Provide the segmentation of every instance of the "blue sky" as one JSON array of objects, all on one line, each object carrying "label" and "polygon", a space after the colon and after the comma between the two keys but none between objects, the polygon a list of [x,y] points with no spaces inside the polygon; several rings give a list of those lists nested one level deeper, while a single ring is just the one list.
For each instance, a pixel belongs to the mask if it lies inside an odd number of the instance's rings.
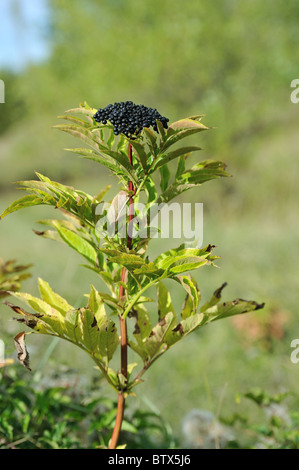
[{"label": "blue sky", "polygon": [[49,15],[49,11],[47,7],[47,0],[0,0],[0,70],[5,68],[15,71],[20,71],[28,64],[34,62],[39,62],[47,57],[49,50],[49,45],[46,38]]}]

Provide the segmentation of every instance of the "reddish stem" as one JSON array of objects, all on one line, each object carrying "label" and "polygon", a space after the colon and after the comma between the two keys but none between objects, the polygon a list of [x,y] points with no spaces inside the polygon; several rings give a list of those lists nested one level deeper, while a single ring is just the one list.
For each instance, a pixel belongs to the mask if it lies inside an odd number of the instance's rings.
[{"label": "reddish stem", "polygon": [[[118,441],[124,415],[125,401],[124,391],[121,391],[118,396],[118,400],[116,418],[115,424],[109,446],[110,449],[115,449]],[[119,316],[120,322],[121,350],[121,374],[127,379],[128,352],[127,337],[127,329],[126,320]],[[131,222],[134,216],[134,187],[132,181],[130,181],[128,187],[130,192],[129,201],[129,214],[127,246],[131,250],[132,243],[132,239],[130,235]],[[121,282],[126,284],[127,274],[127,269],[123,266],[121,276]],[[121,283],[119,290],[119,304],[120,304],[125,293],[125,289]],[[132,165],[132,146],[129,142],[129,160]]]},{"label": "reddish stem", "polygon": [[109,449],[115,449],[117,445],[118,440],[122,424],[124,414],[125,402],[124,394],[121,391],[118,396],[116,419],[114,428],[111,439],[109,445]]}]

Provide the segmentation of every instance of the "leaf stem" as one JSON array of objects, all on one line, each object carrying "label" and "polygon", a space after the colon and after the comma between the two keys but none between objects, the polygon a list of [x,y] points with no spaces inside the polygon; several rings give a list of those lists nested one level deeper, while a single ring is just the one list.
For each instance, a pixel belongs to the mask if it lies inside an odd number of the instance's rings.
[{"label": "leaf stem", "polygon": [[153,285],[158,282],[160,278],[158,278],[151,281],[146,285],[133,297],[131,301],[127,306],[127,307],[122,315],[123,318],[125,319],[137,301],[146,290]]}]

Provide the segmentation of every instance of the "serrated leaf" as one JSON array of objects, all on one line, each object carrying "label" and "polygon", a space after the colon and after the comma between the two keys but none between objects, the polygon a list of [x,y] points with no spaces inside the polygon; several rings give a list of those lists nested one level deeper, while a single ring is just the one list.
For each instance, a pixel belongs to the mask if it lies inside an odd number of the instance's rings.
[{"label": "serrated leaf", "polygon": [[166,139],[163,145],[163,149],[164,151],[172,145],[183,139],[188,136],[210,129],[210,128],[203,124],[196,118],[190,118],[182,119],[171,124],[168,128],[166,135]]},{"label": "serrated leaf", "polygon": [[94,114],[98,111],[94,108],[89,107],[86,103],[85,105],[67,110],[65,111],[63,116],[60,117],[64,119],[66,115],[71,114],[80,114],[87,118],[88,120],[91,124],[94,122],[93,119]]},{"label": "serrated leaf", "polygon": [[14,292],[13,296],[20,299],[38,313],[44,315],[48,316],[50,318],[54,318],[58,320],[63,320],[63,317],[61,313],[44,300],[34,296],[28,293],[18,292]]},{"label": "serrated leaf", "polygon": [[157,151],[157,141],[155,133],[150,129],[148,128],[144,128],[143,131],[147,142],[152,151],[153,155],[155,155]]},{"label": "serrated leaf", "polygon": [[135,140],[130,140],[130,142],[134,150],[134,152],[137,158],[146,172],[147,169],[147,162],[148,158],[143,145]]},{"label": "serrated leaf", "polygon": [[189,334],[200,326],[202,322],[203,318],[203,314],[196,314],[181,320],[182,321],[168,332],[165,341],[168,347],[172,346],[174,344]]},{"label": "serrated leaf", "polygon": [[88,309],[93,312],[94,315],[97,321],[98,327],[102,327],[107,321],[106,313],[104,303],[102,298],[98,291],[95,289],[93,285],[91,285],[91,288],[89,296],[88,305]]},{"label": "serrated leaf", "polygon": [[160,320],[166,316],[169,312],[173,312],[173,321],[176,317],[175,311],[174,309],[169,291],[168,290],[162,282],[159,282],[158,287],[158,316],[159,320]]},{"label": "serrated leaf", "polygon": [[92,123],[92,120],[89,120],[88,122],[76,117],[69,115],[65,114],[63,115],[57,116],[58,119],[62,119],[70,121],[80,126],[82,126],[86,128],[89,128]]},{"label": "serrated leaf", "polygon": [[1,214],[0,219],[2,219],[6,216],[13,212],[20,210],[27,207],[31,207],[37,205],[45,204],[49,204],[45,198],[46,197],[39,196],[35,194],[29,194],[15,201]]},{"label": "serrated leaf", "polygon": [[181,179],[180,178],[182,174],[185,170],[185,160],[189,154],[181,156],[180,156],[178,160],[177,171],[176,169],[175,180]]},{"label": "serrated leaf", "polygon": [[231,176],[225,171],[226,166],[223,162],[217,161],[204,161],[196,164],[190,169],[185,171],[181,176],[181,180],[190,183],[201,184],[206,181],[210,180],[214,178],[223,177],[227,177]]},{"label": "serrated leaf", "polygon": [[213,321],[248,312],[261,309],[264,307],[264,303],[260,304],[254,301],[249,301],[241,299],[235,299],[237,300],[221,303],[209,308],[203,312],[204,316],[204,322]]},{"label": "serrated leaf", "polygon": [[54,221],[54,225],[57,231],[61,237],[63,241],[80,254],[84,257],[91,263],[97,267],[97,252],[89,242],[74,232],[62,226],[58,221]]},{"label": "serrated leaf", "polygon": [[200,309],[201,312],[203,312],[207,310],[217,304],[218,304],[221,298],[222,291],[227,285],[227,283],[223,283],[221,287],[215,290],[211,299],[204,304]]},{"label": "serrated leaf", "polygon": [[183,319],[187,318],[195,313],[194,310],[194,303],[192,298],[188,293],[185,298],[181,313],[181,318]]},{"label": "serrated leaf", "polygon": [[180,156],[189,154],[195,151],[202,150],[201,147],[195,146],[187,146],[189,147],[185,147],[179,148],[173,151],[166,154],[164,154],[157,160],[157,164],[155,165],[155,169],[161,168],[162,167],[174,159],[180,157]]},{"label": "serrated leaf", "polygon": [[109,160],[106,159],[95,152],[93,150],[84,148],[65,148],[64,150],[75,153],[79,155],[83,158],[85,158],[96,162],[101,164],[105,166],[109,169],[114,173],[118,174],[119,172],[126,175],[127,174],[123,171],[116,165]]},{"label": "serrated leaf", "polygon": [[[98,129],[93,129],[89,130],[84,127],[76,125],[57,125],[52,127],[57,128],[57,129],[68,133],[75,137],[79,138],[86,143],[93,149],[93,153],[87,156],[83,156],[92,160],[94,160],[104,165],[105,157],[108,157],[121,166],[127,177],[137,183],[138,182],[136,174],[126,155],[124,155],[120,152],[112,150],[106,146],[98,135]],[[98,156],[96,157],[94,156],[94,152]],[[81,154],[83,152],[75,152]]]},{"label": "serrated leaf", "polygon": [[23,318],[16,320],[23,323],[30,328],[37,332],[42,334],[57,335],[55,331],[60,329],[59,326],[59,320],[55,316],[47,318],[45,320],[51,320],[49,321],[44,321],[44,319],[45,315],[39,312],[38,306],[37,308],[38,312],[36,313],[32,313],[28,312],[22,308],[13,304],[9,302],[4,302],[9,308],[23,317]]},{"label": "serrated leaf", "polygon": [[146,179],[145,184],[144,184],[147,195],[147,207],[149,207],[157,198],[157,193],[156,186],[153,180],[149,175]]},{"label": "serrated leaf", "polygon": [[97,193],[92,199],[92,203],[95,204],[100,203],[103,199],[104,197],[110,189],[111,187],[111,185],[109,184],[102,190]]},{"label": "serrated leaf", "polygon": [[[175,255],[171,255],[160,258],[155,261],[155,265],[160,269],[170,271],[168,272],[179,274],[187,271],[192,269],[196,269],[201,266],[207,263],[208,259],[205,257],[200,256],[196,253],[192,253],[195,251],[192,249],[184,249],[181,254],[179,252]],[[190,253],[187,252],[190,251]]]},{"label": "serrated leaf", "polygon": [[131,312],[130,313],[130,318],[134,318],[135,322],[135,328],[133,334],[137,340],[139,344],[149,335],[152,329],[152,326],[146,308],[141,304],[139,305],[135,305]]},{"label": "serrated leaf", "polygon": [[156,119],[156,123],[158,130],[159,134],[161,138],[161,139],[163,143],[166,137],[166,133],[163,125],[161,121],[157,120]]},{"label": "serrated leaf", "polygon": [[38,278],[39,289],[42,299],[56,310],[57,310],[64,315],[65,315],[67,311],[68,311],[74,308],[62,297],[58,294],[53,291],[47,282],[44,281],[40,278]]},{"label": "serrated leaf", "polygon": [[128,344],[132,350],[133,350],[143,359],[144,363],[148,363],[151,360],[158,354],[162,352],[164,347],[163,342],[165,336],[168,330],[173,323],[173,314],[174,313],[170,312],[155,325],[153,329],[151,327],[150,321],[146,313],[144,317],[145,312],[141,309],[140,314],[138,321],[138,326],[134,333],[134,336],[137,342],[136,343],[130,340],[129,340]]},{"label": "serrated leaf", "polygon": [[144,343],[144,348],[147,353],[148,359],[151,359],[158,354],[163,351],[164,339],[168,331],[173,323],[173,313],[169,312],[166,316],[162,318],[162,320],[157,323],[152,330],[152,331]]},{"label": "serrated leaf", "polygon": [[111,129],[110,132],[109,138],[107,139],[107,143],[108,147],[112,150],[113,145],[115,140],[115,135],[113,129]]},{"label": "serrated leaf", "polygon": [[160,172],[161,181],[160,182],[160,186],[162,191],[164,191],[167,189],[169,181],[171,175],[168,166],[165,164],[159,168]]},{"label": "serrated leaf", "polygon": [[206,182],[216,178],[222,177],[226,177],[230,176],[225,170],[225,164],[221,162],[211,161],[204,161],[197,164],[192,168],[183,172],[178,179],[165,190],[158,198],[157,203],[168,202],[177,196],[181,194],[187,190],[200,185]]},{"label": "serrated leaf", "polygon": [[72,309],[64,312],[68,305],[65,300],[53,292],[51,288],[45,283],[41,282],[40,287],[44,297],[49,299],[50,304],[44,300],[34,297],[26,293],[14,293],[13,295],[29,305],[36,313],[30,313],[19,307],[10,303],[6,303],[14,312],[20,314],[23,318],[17,321],[23,321],[27,326],[40,333],[57,336],[76,344],[86,351],[95,361],[99,365],[101,369],[107,372],[109,363],[119,343],[119,338],[115,324],[113,321],[107,318],[103,301],[97,291],[92,287],[87,308]]},{"label": "serrated leaf", "polygon": [[184,248],[184,244],[179,247],[175,249],[168,250],[167,252],[163,253],[157,257],[154,263],[157,269],[162,269],[165,273],[165,277],[171,277],[175,274],[181,274],[181,273],[196,269],[208,263],[213,264],[210,260],[211,256],[212,245],[208,245],[207,247],[201,249],[193,248]]},{"label": "serrated leaf", "polygon": [[103,252],[107,254],[108,257],[111,262],[119,264],[126,267],[129,270],[133,270],[146,264],[146,263],[143,258],[140,257],[140,256],[128,253],[124,253],[117,250],[110,250],[102,249]]},{"label": "serrated leaf", "polygon": [[134,274],[143,274],[147,275],[152,274],[162,274],[163,270],[160,269],[156,267],[156,266],[153,262],[149,262],[149,263],[143,265],[139,268],[133,270]]},{"label": "serrated leaf", "polygon": [[178,274],[197,269],[202,266],[208,263],[208,260],[197,256],[192,256],[188,257],[177,257],[167,268],[170,273]]},{"label": "serrated leaf", "polygon": [[195,314],[198,307],[200,299],[200,296],[196,281],[190,276],[177,276],[177,278],[187,293],[187,297],[186,299],[181,313],[182,319],[186,318],[191,315]]}]

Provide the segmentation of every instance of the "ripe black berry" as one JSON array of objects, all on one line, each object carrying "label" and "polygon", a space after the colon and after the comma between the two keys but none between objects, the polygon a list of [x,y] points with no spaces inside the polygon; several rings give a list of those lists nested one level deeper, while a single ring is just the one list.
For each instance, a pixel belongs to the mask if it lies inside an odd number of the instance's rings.
[{"label": "ripe black berry", "polygon": [[148,127],[152,126],[155,131],[158,131],[156,120],[160,121],[165,129],[167,129],[169,119],[160,115],[156,109],[150,108],[143,105],[137,105],[130,101],[126,101],[107,105],[106,107],[97,111],[94,116],[95,121],[101,122],[105,125],[109,121],[114,127],[114,131],[115,135],[122,133],[127,137],[131,139],[138,137],[144,127]]}]

